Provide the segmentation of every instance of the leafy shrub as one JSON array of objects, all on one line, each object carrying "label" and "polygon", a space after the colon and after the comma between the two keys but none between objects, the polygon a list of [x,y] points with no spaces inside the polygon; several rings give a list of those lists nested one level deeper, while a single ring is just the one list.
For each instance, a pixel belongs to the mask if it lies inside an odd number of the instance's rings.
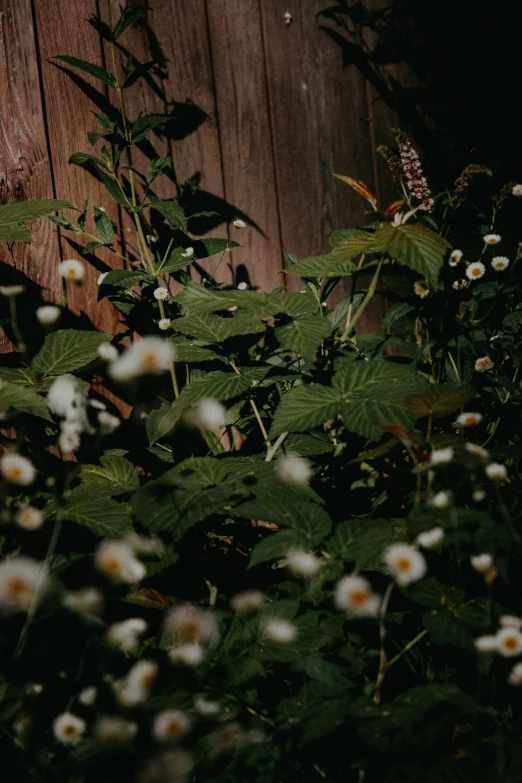
[{"label": "leafy shrub", "polygon": [[[330,254],[300,260],[287,253],[287,274],[301,278],[301,293],[265,292],[217,284],[205,261],[238,246],[228,239],[193,240],[181,185],[178,198],[159,200],[152,191],[157,176],[172,176],[170,158],[154,159],[144,175],[132,169],[131,146],[171,119],[165,116],[126,117],[123,96],[135,68],[128,60],[123,80],[93,63],[61,57],[116,90],[123,112],[117,121],[98,114],[101,131],[89,138],[100,155],[74,154],[70,162],[89,168],[136,225],[136,250],[118,241],[119,229],[100,207],[92,211],[97,232],[84,246],[87,255],[107,246],[122,256],[126,266],[100,275],[99,299],[108,298],[122,315],[122,330],[114,337],[101,332],[62,328],[69,286],[82,286],[83,261],[61,262],[64,301],[37,311],[42,328],[34,351],[17,311],[21,287],[0,288],[10,304],[9,332],[19,347],[0,370],[0,408],[4,422],[2,471],[1,658],[0,719],[5,775],[19,781],[286,781],[406,781],[517,780],[521,771],[519,687],[522,683],[520,599],[520,418],[520,250],[509,218],[522,187],[510,185],[492,198],[475,186],[476,167],[470,167],[450,190],[432,197],[411,144],[399,133],[398,153],[382,150],[398,179],[400,199],[382,210],[364,183],[342,176],[372,206],[369,225],[333,232]],[[7,205],[0,216],[7,240],[30,239],[22,222],[70,205],[63,202]],[[391,302],[379,334],[363,334],[357,328],[361,314],[381,286]],[[84,236],[91,211],[87,202],[77,218],[50,217],[62,230]],[[341,279],[352,278],[352,294],[332,308],[326,302]],[[102,28],[113,48],[135,12],[124,11],[114,28]],[[368,288],[357,293],[357,280],[370,277]]]}]

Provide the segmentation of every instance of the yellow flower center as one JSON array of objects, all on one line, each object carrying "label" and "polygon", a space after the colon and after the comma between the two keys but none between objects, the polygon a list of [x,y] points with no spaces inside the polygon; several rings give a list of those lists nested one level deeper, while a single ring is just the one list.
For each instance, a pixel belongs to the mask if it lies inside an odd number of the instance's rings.
[{"label": "yellow flower center", "polygon": [[148,370],[154,370],[157,366],[157,358],[156,354],[152,352],[148,352],[143,355],[142,360],[142,365],[143,369]]},{"label": "yellow flower center", "polygon": [[70,725],[66,725],[63,729],[63,732],[64,736],[68,737],[72,737],[76,734],[76,730],[74,726],[72,724],[68,724]]},{"label": "yellow flower center", "polygon": [[170,720],[165,729],[165,736],[175,739],[180,738],[184,733],[184,727],[180,721],[175,719]]},{"label": "yellow flower center", "polygon": [[105,573],[111,576],[117,576],[120,572],[121,568],[120,563],[118,559],[114,557],[109,557],[103,560],[103,569]]},{"label": "yellow flower center", "polygon": [[18,576],[13,576],[7,583],[7,592],[10,597],[14,599],[20,598],[26,592],[28,587],[26,581],[22,577]]},{"label": "yellow flower center", "polygon": [[75,278],[76,276],[76,270],[73,268],[69,268],[66,273],[69,278]]},{"label": "yellow flower center", "polygon": [[396,561],[396,569],[401,572],[407,572],[411,567],[411,562],[408,558],[404,557],[400,558]]},{"label": "yellow flower center", "polygon": [[504,645],[505,649],[511,651],[517,649],[518,645],[518,643],[517,639],[513,636],[509,637],[507,637],[504,641]]},{"label": "yellow flower center", "polygon": [[362,589],[358,590],[354,590],[349,594],[350,602],[354,605],[360,607],[367,603],[369,595],[368,596],[368,591]]},{"label": "yellow flower center", "polygon": [[481,275],[481,271],[480,268],[474,268],[472,271],[473,276],[479,276]]},{"label": "yellow flower center", "polygon": [[21,467],[16,466],[7,469],[7,478],[15,483],[19,482],[22,478],[23,475]]}]

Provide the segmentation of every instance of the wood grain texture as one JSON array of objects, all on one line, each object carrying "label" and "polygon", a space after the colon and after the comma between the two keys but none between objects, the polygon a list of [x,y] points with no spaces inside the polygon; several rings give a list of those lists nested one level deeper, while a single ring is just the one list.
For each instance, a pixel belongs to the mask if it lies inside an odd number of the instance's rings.
[{"label": "wood grain texture", "polygon": [[277,191],[275,177],[273,144],[269,108],[262,22],[258,0],[207,0],[207,8],[217,104],[219,133],[224,166],[225,198],[248,223],[248,227],[232,235],[241,243],[241,248],[232,254],[234,267],[240,264],[247,266],[252,285],[263,290],[272,290],[281,282],[279,273],[283,265],[279,224]]},{"label": "wood grain texture", "polygon": [[[90,92],[88,97],[57,62],[49,59],[57,55],[69,55],[100,64],[101,46],[99,34],[85,21],[97,9],[94,0],[69,0],[66,11],[57,15],[56,4],[50,0],[36,0],[35,9],[41,53],[42,73],[53,167],[58,197],[66,199],[79,208],[89,195],[93,206],[103,205],[112,219],[118,221],[118,213],[114,203],[101,184],[86,171],[67,163],[69,156],[76,151],[94,152],[87,139],[87,132],[100,130],[92,111],[99,111],[99,104],[106,102],[106,93],[101,82],[73,68],[67,69]],[[86,273],[83,286],[70,289],[70,307],[77,314],[86,313],[96,327],[111,333],[117,330],[119,321],[117,313],[107,300],[97,303],[96,280],[100,273],[110,267],[120,267],[121,263],[116,256],[108,251],[100,251],[86,265]],[[61,247],[63,258],[81,258],[79,250],[73,247],[68,235],[62,237]],[[86,230],[93,231],[93,224],[90,220]],[[57,274],[56,269],[50,261],[51,273]]]},{"label": "wood grain texture", "polygon": [[[15,200],[53,196],[53,185],[49,160],[37,62],[37,56],[30,0],[2,0],[0,11],[0,70],[2,74],[0,81],[0,203]],[[59,245],[57,236],[50,222],[44,219],[33,223],[34,244],[24,243],[0,243],[0,261],[17,269],[42,289],[32,291],[37,301],[39,293],[45,300],[56,301],[60,294],[60,288],[52,266],[59,257]],[[3,282],[9,282],[9,273],[1,266]],[[7,350],[6,343],[0,349]]]}]

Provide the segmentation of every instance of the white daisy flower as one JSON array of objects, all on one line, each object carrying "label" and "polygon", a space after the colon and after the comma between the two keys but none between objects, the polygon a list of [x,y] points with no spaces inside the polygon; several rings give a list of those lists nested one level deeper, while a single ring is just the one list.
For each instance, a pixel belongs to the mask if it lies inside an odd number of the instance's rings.
[{"label": "white daisy flower", "polygon": [[503,271],[507,269],[510,263],[509,258],[502,256],[497,256],[492,259],[491,263],[491,267],[496,271]]},{"label": "white daisy flower", "polygon": [[100,358],[106,361],[115,361],[119,355],[116,346],[108,342],[103,342],[98,346],[97,353]]},{"label": "white daisy flower", "polygon": [[522,652],[522,633],[518,629],[511,627],[506,627],[499,629],[496,635],[497,641],[497,647],[499,654],[505,657],[512,657],[520,655]]},{"label": "white daisy flower", "polygon": [[173,647],[168,651],[168,656],[170,660],[174,665],[194,668],[198,666],[203,662],[205,655],[205,650],[200,644],[192,642],[184,642]]},{"label": "white daisy flower", "polygon": [[281,482],[292,485],[307,485],[313,475],[312,470],[308,461],[292,453],[289,453],[276,460],[275,470],[276,474]]},{"label": "white daisy flower", "polygon": [[243,281],[238,283],[237,288],[239,290],[247,290],[249,287],[247,282],[246,282]]},{"label": "white daisy flower", "polygon": [[473,501],[477,502],[481,502],[486,499],[487,494],[483,489],[480,488],[473,491],[472,496]]},{"label": "white daisy flower", "polygon": [[163,742],[177,742],[191,730],[191,722],[187,714],[178,709],[170,709],[161,712],[155,718],[153,725],[153,734],[156,739]]},{"label": "white daisy flower", "polygon": [[182,252],[181,256],[188,259],[193,257],[195,253],[194,248],[192,247],[187,247],[183,253]]},{"label": "white daisy flower", "polygon": [[102,716],[96,722],[94,726],[94,734],[95,738],[99,743],[110,746],[121,746],[131,741],[135,736],[138,730],[138,725],[134,723],[117,716]]},{"label": "white daisy flower", "polygon": [[154,297],[158,300],[163,300],[165,299],[170,295],[168,289],[165,287],[161,286],[157,288],[156,288],[153,293]]},{"label": "white daisy flower", "polygon": [[510,615],[503,615],[499,617],[499,622],[501,627],[506,627],[515,628],[520,630],[522,627],[522,619],[516,616]]},{"label": "white daisy flower", "polygon": [[15,516],[15,521],[18,526],[26,530],[31,531],[39,529],[44,524],[44,516],[41,510],[33,506],[28,505],[20,509],[19,509]]},{"label": "white daisy flower", "polygon": [[95,399],[90,399],[89,401],[89,405],[95,409],[98,410],[106,410],[106,405],[102,401]]},{"label": "white daisy flower", "polygon": [[292,23],[292,15],[289,10],[285,11],[284,16],[285,25],[288,26]]},{"label": "white daisy flower", "polygon": [[383,557],[385,562],[396,581],[399,586],[404,587],[421,579],[425,576],[427,569],[427,565],[423,555],[410,545],[398,543],[392,545],[385,550]]},{"label": "white daisy flower", "polygon": [[498,244],[501,240],[501,236],[497,234],[487,234],[483,236],[483,240],[486,244],[491,245]]},{"label": "white daisy flower", "polygon": [[28,459],[19,454],[11,453],[7,453],[2,459],[0,463],[0,471],[3,477],[8,481],[13,484],[21,486],[26,486],[32,484],[36,478],[36,470],[32,462]]},{"label": "white daisy flower", "polygon": [[517,197],[522,196],[522,185],[520,184],[515,184],[512,189],[512,194]]},{"label": "white daisy flower", "polygon": [[465,447],[468,452],[474,456],[484,459],[488,458],[489,454],[488,451],[479,445],[470,442],[466,442]]},{"label": "white daisy flower", "polygon": [[38,696],[43,692],[44,688],[42,684],[38,683],[29,683],[26,687],[26,694],[29,696]]},{"label": "white daisy flower", "polygon": [[427,297],[430,292],[430,288],[426,281],[415,281],[413,285],[413,289],[415,294],[421,298]]},{"label": "white daisy flower", "polygon": [[168,634],[172,635],[177,642],[188,642],[200,644],[207,644],[218,635],[218,626],[214,615],[209,611],[190,604],[183,604],[172,609],[167,613],[164,622],[164,631]]},{"label": "white daisy flower", "polygon": [[380,597],[374,593],[369,582],[364,577],[353,574],[344,576],[337,582],[334,593],[334,602],[337,608],[347,612],[351,615],[361,617],[374,617],[378,615],[380,609],[381,601]]},{"label": "white daisy flower", "polygon": [[146,567],[135,557],[133,549],[127,541],[117,540],[115,541],[105,541],[100,544],[95,553],[94,560],[95,568],[114,582],[132,584],[138,582],[146,576]]},{"label": "white daisy flower", "polygon": [[59,307],[52,305],[43,305],[45,306],[38,307],[35,312],[36,317],[40,324],[44,326],[48,326],[54,324],[59,318],[61,314],[61,311]]},{"label": "white daisy flower", "polygon": [[507,469],[505,465],[498,463],[492,462],[485,466],[484,470],[489,479],[501,481],[507,479]]},{"label": "white daisy flower", "polygon": [[473,556],[469,559],[474,570],[481,574],[487,573],[493,564],[493,559],[490,553],[483,553],[478,555]]},{"label": "white daisy flower", "polygon": [[478,261],[469,264],[466,269],[466,275],[470,280],[479,279],[485,274],[486,268],[482,262]]},{"label": "white daisy flower", "polygon": [[453,267],[456,266],[462,260],[463,256],[463,252],[458,249],[456,249],[451,252],[449,259],[449,265]]},{"label": "white daisy flower", "polygon": [[85,429],[88,423],[85,415],[86,397],[75,379],[71,377],[63,376],[56,379],[50,387],[47,396],[47,403],[51,412],[72,422],[78,423],[76,431]]},{"label": "white daisy flower", "polygon": [[429,505],[441,509],[446,508],[450,505],[451,501],[451,493],[444,491],[440,491],[431,497],[429,501]]},{"label": "white daisy flower", "polygon": [[206,430],[220,429],[226,426],[226,409],[218,400],[210,399],[205,399],[186,411],[184,418],[184,422],[189,426],[196,427]]},{"label": "white daisy flower", "polygon": [[149,336],[143,338],[127,347],[121,356],[109,365],[109,373],[115,381],[127,381],[146,374],[158,374],[168,371],[175,357],[175,350],[169,342],[159,337]]},{"label": "white daisy flower", "polygon": [[102,591],[95,587],[86,587],[69,591],[63,596],[62,603],[69,610],[87,618],[98,617],[102,613],[104,605],[104,595]]},{"label": "white daisy flower", "polygon": [[99,424],[102,431],[108,434],[113,432],[120,426],[121,422],[119,418],[113,415],[107,411],[101,411],[98,415],[97,419]]},{"label": "white daisy flower", "polygon": [[246,227],[246,222],[241,219],[238,218],[233,221],[234,228],[238,229],[242,229]]},{"label": "white daisy flower", "polygon": [[97,688],[93,686],[88,686],[81,691],[78,695],[78,701],[84,706],[92,706],[96,701],[98,693]]},{"label": "white daisy flower", "polygon": [[447,447],[442,449],[435,449],[431,452],[430,459],[430,465],[435,466],[450,463],[453,459],[454,455],[454,451],[452,447]]},{"label": "white daisy flower", "polygon": [[472,426],[477,424],[481,422],[483,418],[482,414],[477,412],[465,412],[458,416],[455,422],[455,426],[463,427],[468,426]]},{"label": "white daisy flower", "polygon": [[219,714],[220,710],[220,705],[216,702],[206,699],[202,697],[195,698],[194,706],[195,710],[203,717],[210,717]]},{"label": "white daisy flower", "polygon": [[148,626],[145,620],[141,618],[135,617],[110,625],[107,631],[107,640],[110,645],[117,647],[126,653],[130,654],[136,652],[139,646],[139,637],[146,631]]},{"label": "white daisy flower", "polygon": [[9,285],[7,286],[0,286],[0,294],[8,298],[17,296],[25,291],[25,285]]},{"label": "white daisy flower", "polygon": [[97,279],[97,285],[100,286],[103,282],[106,277],[109,273],[110,272],[103,272],[105,273],[101,273]]},{"label": "white daisy flower", "polygon": [[438,526],[428,531],[423,532],[417,536],[416,543],[420,546],[426,549],[436,549],[443,543],[445,535],[444,528]]},{"label": "white daisy flower", "polygon": [[479,357],[476,361],[474,367],[475,371],[480,372],[484,372],[494,367],[494,363],[488,355],[484,357]]},{"label": "white daisy flower", "polygon": [[482,654],[490,654],[498,652],[498,640],[496,635],[484,635],[474,639],[474,645],[477,651]]},{"label": "white daisy flower", "polygon": [[158,674],[158,665],[154,660],[142,659],[133,666],[128,673],[126,679],[127,683],[133,686],[148,692],[152,686]]},{"label": "white daisy flower", "polygon": [[85,274],[85,267],[83,263],[76,259],[69,259],[58,264],[58,270],[59,274],[62,278],[78,282],[82,280]]},{"label": "white daisy flower", "polygon": [[262,624],[262,630],[263,636],[271,642],[278,644],[287,644],[293,642],[297,636],[297,627],[292,623],[283,619],[275,618],[265,620]]},{"label": "white daisy flower", "polygon": [[86,730],[86,724],[84,720],[77,716],[69,712],[64,712],[56,717],[52,725],[53,734],[60,743],[67,745],[76,745]]},{"label": "white daisy flower", "polygon": [[452,288],[456,290],[458,290],[466,287],[468,284],[466,280],[462,278],[455,280],[452,284]]},{"label": "white daisy flower", "polygon": [[230,604],[233,611],[237,613],[246,613],[257,610],[266,603],[266,596],[261,590],[251,589],[238,593],[232,597]]},{"label": "white daisy flower", "polygon": [[17,556],[10,559],[5,559],[0,565],[0,613],[7,614],[22,612],[26,612],[34,605],[38,605],[50,585],[48,570],[45,564],[25,556]]},{"label": "white daisy flower", "polygon": [[163,318],[159,320],[158,325],[159,329],[163,331],[168,329],[170,327],[171,323],[171,319],[167,318]]},{"label": "white daisy flower", "polygon": [[76,451],[80,448],[81,442],[80,435],[76,432],[62,432],[59,437],[58,441],[58,445],[60,449],[63,453],[72,453]]},{"label": "white daisy flower", "polygon": [[519,662],[513,667],[508,677],[508,681],[510,685],[517,686],[522,686],[522,662]]},{"label": "white daisy flower", "polygon": [[149,244],[153,244],[158,242],[159,241],[157,237],[155,235],[149,234],[147,236],[146,234],[146,239]]},{"label": "white daisy flower", "polygon": [[302,577],[310,577],[317,573],[321,566],[321,560],[312,553],[299,548],[291,548],[286,554],[286,561],[287,565],[294,575]]}]

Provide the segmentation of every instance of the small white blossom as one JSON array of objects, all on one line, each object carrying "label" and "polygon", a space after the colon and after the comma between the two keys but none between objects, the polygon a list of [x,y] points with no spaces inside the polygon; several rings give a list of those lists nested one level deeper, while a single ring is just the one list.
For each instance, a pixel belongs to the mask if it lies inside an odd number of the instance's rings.
[{"label": "small white blossom", "polygon": [[487,495],[485,491],[480,488],[473,491],[472,495],[472,499],[476,502],[481,502],[485,499]]},{"label": "small white blossom", "polygon": [[507,269],[510,263],[509,258],[502,256],[497,256],[492,259],[491,263],[491,267],[496,271],[503,271]]},{"label": "small white blossom", "polygon": [[7,453],[2,459],[0,463],[0,470],[4,478],[11,483],[16,485],[25,486],[32,484],[36,478],[36,470],[32,462],[28,459],[19,454],[11,453]]},{"label": "small white blossom", "polygon": [[500,463],[496,463],[492,462],[485,466],[484,470],[489,479],[501,481],[507,479],[507,471],[506,466]]},{"label": "small white blossom", "polygon": [[482,654],[490,654],[498,652],[498,640],[496,635],[484,635],[474,639],[474,644],[477,651]]},{"label": "small white blossom", "polygon": [[230,604],[233,611],[239,613],[245,613],[257,610],[266,603],[266,596],[261,590],[251,589],[238,593],[232,597]]},{"label": "small white blossom", "polygon": [[430,461],[430,465],[435,466],[450,463],[453,459],[454,455],[454,451],[452,447],[447,447],[442,449],[435,449],[431,452]]},{"label": "small white blossom", "polygon": [[94,735],[96,740],[102,744],[109,746],[121,746],[131,741],[136,735],[138,728],[137,724],[117,716],[102,716],[96,722],[94,728]]},{"label": "small white blossom", "polygon": [[417,536],[416,543],[420,546],[426,549],[436,549],[443,543],[445,535],[444,528],[438,526],[428,531],[423,532]]},{"label": "small white blossom", "polygon": [[494,363],[488,355],[484,357],[479,357],[476,361],[474,367],[476,372],[484,372],[494,367]]},{"label": "small white blossom", "polygon": [[450,505],[451,501],[451,493],[444,491],[440,491],[431,497],[429,501],[429,505],[439,509],[446,508]]},{"label": "small white blossom", "polygon": [[279,458],[276,462],[275,469],[276,474],[280,480],[284,483],[292,485],[307,485],[312,477],[312,470],[308,461],[294,454],[289,453]]},{"label": "small white blossom", "polygon": [[297,636],[297,627],[292,623],[283,619],[275,618],[264,620],[262,627],[262,631],[265,638],[274,643],[279,644],[288,644],[295,640]]},{"label": "small white blossom", "polygon": [[148,336],[128,346],[123,354],[114,362],[109,365],[109,373],[115,381],[127,381],[146,374],[158,374],[168,371],[171,363],[175,357],[174,349],[169,342],[159,337]]},{"label": "small white blossom", "polygon": [[487,234],[483,236],[483,240],[486,244],[491,245],[498,244],[501,240],[501,236],[497,234]]},{"label": "small white blossom", "polygon": [[226,408],[218,401],[210,398],[202,400],[190,409],[185,412],[184,421],[188,426],[197,427],[206,430],[220,429],[226,426]]},{"label": "small white blossom", "polygon": [[477,424],[481,422],[483,418],[482,414],[477,412],[465,412],[458,416],[455,422],[455,426],[463,427],[466,426],[472,426]]},{"label": "small white blossom", "polygon": [[456,290],[458,290],[466,287],[468,284],[466,280],[462,278],[455,280],[452,284],[452,288]]},{"label": "small white blossom", "polygon": [[449,259],[449,265],[451,266],[455,266],[462,260],[463,256],[463,252],[458,249],[456,249],[451,252]]},{"label": "small white blossom", "polygon": [[469,442],[465,442],[465,447],[468,452],[474,456],[484,459],[488,458],[489,454],[486,449],[477,444]]},{"label": "small white blossom", "polygon": [[75,425],[68,428],[62,426],[62,431],[70,433],[75,432],[82,432],[88,428],[88,421],[86,411],[87,400],[81,388],[75,379],[71,377],[63,376],[54,381],[49,390],[47,396],[47,403],[51,411],[56,415],[65,419],[71,425]]},{"label": "small white blossom", "polygon": [[182,252],[181,256],[188,259],[193,257],[195,253],[194,248],[192,247],[187,247],[183,253]]},{"label": "small white blossom", "polygon": [[61,277],[78,282],[82,280],[85,274],[85,267],[83,263],[76,259],[69,259],[58,264],[58,271]]},{"label": "small white blossom", "polygon": [[0,286],[0,294],[8,298],[17,296],[25,291],[25,285],[9,285],[7,286]]},{"label": "small white blossom", "polygon": [[53,324],[59,319],[61,312],[60,308],[56,306],[52,305],[44,305],[36,309],[36,317],[40,324],[44,326],[48,326]]},{"label": "small white blossom", "polygon": [[499,617],[499,622],[501,627],[506,627],[515,628],[520,630],[522,627],[522,619],[516,616],[510,615],[503,615]]},{"label": "small white blossom", "polygon": [[520,184],[515,184],[512,189],[512,194],[517,197],[522,196],[522,185]]},{"label": "small white blossom", "polygon": [[292,16],[290,12],[291,11],[286,10],[284,14],[284,17],[285,25],[288,26],[292,23]]},{"label": "small white blossom", "polygon": [[175,665],[195,668],[203,662],[205,655],[205,650],[200,644],[192,642],[186,642],[173,646],[168,653],[169,660]]},{"label": "small white blossom", "polygon": [[169,290],[165,287],[161,286],[157,288],[156,288],[153,293],[154,297],[158,300],[162,300],[166,299],[169,295]]},{"label": "small white blossom", "polygon": [[510,685],[517,686],[522,686],[522,662],[519,662],[513,667],[508,677],[508,681]]},{"label": "small white blossom", "polygon": [[86,729],[85,721],[79,717],[69,712],[64,712],[56,717],[52,725],[53,733],[56,739],[61,743],[67,745],[75,745],[80,740]]},{"label": "small white blossom", "polygon": [[153,244],[158,242],[158,238],[155,235],[149,234],[147,236],[146,234],[146,239],[149,244]]},{"label": "small white blossom", "polygon": [[98,346],[97,353],[100,358],[106,361],[115,361],[118,357],[118,351],[116,347],[112,344],[108,342],[103,342]]},{"label": "small white blossom", "polygon": [[39,529],[44,524],[44,516],[41,510],[33,506],[28,505],[20,509],[19,509],[15,516],[16,525],[26,530],[31,531]]},{"label": "small white blossom", "polygon": [[146,659],[142,659],[134,665],[128,673],[126,679],[127,683],[131,685],[139,688],[145,691],[149,691],[153,683],[157,676],[158,670],[158,666],[154,661]]},{"label": "small white blossom", "polygon": [[64,596],[62,600],[63,605],[69,610],[87,618],[96,617],[102,614],[104,603],[104,596],[102,591],[95,587],[85,587],[74,590],[68,591]]},{"label": "small white blossom", "polygon": [[246,227],[246,223],[242,219],[236,218],[233,222],[234,227],[237,229],[242,229]]},{"label": "small white blossom", "polygon": [[430,288],[426,281],[415,281],[413,285],[413,289],[415,294],[421,298],[427,297],[430,292]]},{"label": "small white blossom", "polygon": [[342,577],[336,584],[334,595],[334,602],[338,609],[348,612],[351,615],[361,617],[374,617],[378,615],[381,603],[380,597],[374,593],[369,582],[363,577],[355,574]]},{"label": "small white blossom", "polygon": [[136,558],[132,547],[127,541],[121,540],[115,541],[105,541],[100,544],[96,550],[94,560],[96,568],[102,573],[114,582],[132,584],[139,581],[145,577],[146,573],[145,566]]},{"label": "small white blossom", "polygon": [[147,629],[147,623],[141,618],[136,617],[112,624],[107,631],[107,639],[108,643],[116,647],[129,654],[136,652],[139,646],[139,638]]},{"label": "small white blossom", "polygon": [[38,696],[43,692],[44,688],[43,684],[37,683],[29,683],[26,687],[26,694],[30,696]]},{"label": "small white blossom", "polygon": [[482,277],[485,273],[486,269],[485,265],[481,261],[475,262],[469,264],[466,269],[466,276],[471,280],[478,279]]},{"label": "small white blossom", "polygon": [[237,288],[239,290],[247,290],[249,287],[247,282],[243,281],[238,283]]},{"label": "small white blossom", "polygon": [[208,700],[202,697],[195,698],[194,706],[195,710],[203,717],[210,717],[219,714],[220,710],[220,705],[216,702]]},{"label": "small white blossom", "polygon": [[499,629],[496,635],[497,641],[497,647],[499,654],[505,657],[512,657],[520,655],[522,652],[522,633],[518,629],[511,627],[506,627]]},{"label": "small white blossom", "polygon": [[103,272],[105,273],[101,273],[97,279],[97,285],[100,286],[103,282],[106,277],[109,273],[110,272]]},{"label": "small white blossom", "polygon": [[81,442],[79,434],[76,432],[62,432],[59,437],[58,442],[59,447],[61,451],[65,453],[74,452],[80,448]]},{"label": "small white blossom", "polygon": [[102,401],[95,399],[90,399],[89,401],[89,405],[93,408],[97,410],[106,410],[106,405]]},{"label": "small white blossom", "polygon": [[385,550],[383,557],[385,562],[396,581],[399,586],[404,587],[423,578],[427,570],[427,565],[423,555],[410,545],[397,543],[392,545]]},{"label": "small white blossom", "polygon": [[218,635],[218,626],[214,615],[209,611],[190,604],[183,604],[172,609],[167,613],[164,622],[164,628],[165,632],[173,636],[176,641],[203,644],[209,643],[212,639]]},{"label": "small white blossom", "polygon": [[163,331],[167,330],[170,326],[171,324],[171,319],[167,318],[163,318],[159,320],[158,325],[159,329]]},{"label": "small white blossom", "polygon": [[304,577],[310,577],[317,573],[321,566],[321,560],[312,553],[298,548],[291,548],[286,554],[286,559],[287,565],[294,575]]},{"label": "small white blossom", "polygon": [[493,564],[493,559],[490,553],[483,553],[478,555],[472,556],[470,559],[471,564],[475,571],[481,574],[487,573]]},{"label": "small white blossom", "polygon": [[178,709],[169,709],[158,714],[155,719],[153,725],[153,735],[157,740],[165,742],[174,742],[179,740],[189,732],[191,728],[191,722],[187,714]]},{"label": "small white blossom", "polygon": [[17,556],[10,559],[5,559],[0,565],[0,613],[7,614],[22,612],[26,612],[34,605],[38,605],[50,584],[49,574],[45,564],[25,556]]},{"label": "small white blossom", "polygon": [[98,422],[102,430],[107,433],[112,433],[120,426],[121,422],[119,418],[113,415],[107,411],[101,411],[98,415]]},{"label": "small white blossom", "polygon": [[78,696],[78,701],[84,706],[92,706],[95,702],[97,698],[98,692],[96,687],[92,686],[88,686],[81,691]]}]

